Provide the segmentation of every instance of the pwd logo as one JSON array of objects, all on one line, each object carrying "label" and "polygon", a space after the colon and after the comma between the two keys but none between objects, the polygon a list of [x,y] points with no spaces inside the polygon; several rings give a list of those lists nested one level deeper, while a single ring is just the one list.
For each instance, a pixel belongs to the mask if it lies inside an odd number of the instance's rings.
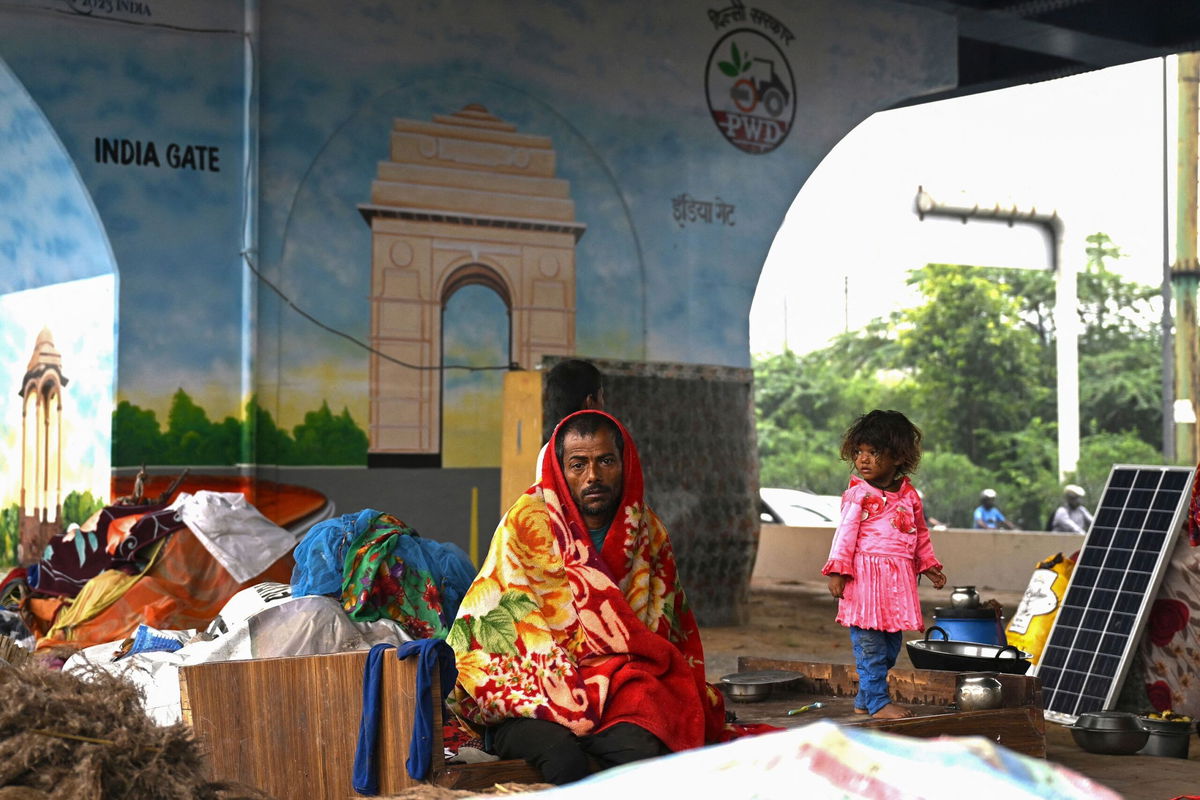
[{"label": "pwd logo", "polygon": [[707,101],[714,121],[726,139],[741,150],[753,154],[762,154],[772,151],[782,143],[792,128],[795,114],[795,82],[789,65],[781,50],[766,36],[750,29],[738,29],[727,34],[718,41],[709,56],[706,74]]}]

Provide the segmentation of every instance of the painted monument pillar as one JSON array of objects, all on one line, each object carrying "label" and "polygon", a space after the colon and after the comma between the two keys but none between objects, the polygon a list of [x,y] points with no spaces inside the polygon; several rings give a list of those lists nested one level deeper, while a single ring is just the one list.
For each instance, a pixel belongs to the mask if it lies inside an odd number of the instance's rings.
[{"label": "painted monument pillar", "polygon": [[571,354],[575,345],[575,245],[587,226],[575,220],[569,182],[555,177],[555,155],[550,138],[524,133],[474,103],[451,115],[436,115],[432,121],[396,119],[391,132],[390,159],[380,163],[371,188],[371,202],[358,207],[372,231],[370,362],[369,466],[441,466],[441,316],[447,300],[461,287],[481,283],[497,292],[510,314],[510,362],[530,370],[546,355]]},{"label": "painted monument pillar", "polygon": [[20,540],[18,556],[22,563],[38,558],[51,537],[59,531],[62,508],[62,391],[69,381],[62,373],[62,358],[55,346],[50,330],[44,327],[37,339],[21,385],[22,415],[20,508]]}]

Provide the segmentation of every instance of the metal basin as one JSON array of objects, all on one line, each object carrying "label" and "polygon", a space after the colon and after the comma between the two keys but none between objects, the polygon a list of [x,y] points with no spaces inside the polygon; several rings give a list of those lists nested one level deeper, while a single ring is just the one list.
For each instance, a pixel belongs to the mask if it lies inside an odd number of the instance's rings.
[{"label": "metal basin", "polygon": [[733,673],[720,677],[721,688],[730,699],[739,702],[758,702],[769,696],[774,688],[791,682],[803,677],[800,673],[781,670],[760,670],[744,672]]},{"label": "metal basin", "polygon": [[1184,758],[1188,758],[1190,737],[1194,724],[1194,720],[1172,720],[1154,719],[1141,715],[1137,720],[1139,727],[1149,733],[1147,744],[1140,750],[1139,754]]},{"label": "metal basin", "polygon": [[1074,725],[1066,725],[1077,745],[1088,752],[1107,755],[1126,755],[1136,753],[1145,746],[1149,737],[1149,732],[1141,728],[1135,715],[1128,712],[1110,711],[1084,713],[1078,716]]},{"label": "metal basin", "polygon": [[932,640],[928,638],[931,631],[943,631],[935,626],[926,631],[926,639],[908,641],[906,645],[912,665],[919,669],[944,670],[960,672],[990,671],[1011,674],[1025,674],[1030,666],[1031,654],[1010,645],[1005,646],[952,640]]}]

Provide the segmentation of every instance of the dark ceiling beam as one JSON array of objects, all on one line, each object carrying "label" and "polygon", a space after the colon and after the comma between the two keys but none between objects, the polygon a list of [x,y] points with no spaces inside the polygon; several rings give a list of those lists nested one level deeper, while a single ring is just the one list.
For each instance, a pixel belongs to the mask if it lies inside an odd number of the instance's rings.
[{"label": "dark ceiling beam", "polygon": [[[955,88],[899,102],[895,108],[1065,77],[1107,67],[1200,49],[1200,18],[1190,0],[1181,5],[1172,0],[1153,0],[1149,2],[1114,3],[1103,0],[1040,0],[1004,3],[997,0],[893,0],[898,3],[932,10],[956,19],[958,34],[958,84]],[[1153,45],[1144,43],[1149,30],[1168,34],[1169,42],[1159,35]]]},{"label": "dark ceiling beam", "polygon": [[[935,10],[957,18],[959,37],[1032,52],[1072,61],[1089,68],[1099,68],[1157,57],[1174,51],[1140,45],[1125,40],[1091,34],[1059,25],[1023,18],[1012,11],[979,9],[965,6],[948,0],[898,0],[909,5],[916,5]],[[1028,13],[1028,4],[1011,8]],[[1152,13],[1146,6],[1141,12],[1135,11],[1130,13]]]}]

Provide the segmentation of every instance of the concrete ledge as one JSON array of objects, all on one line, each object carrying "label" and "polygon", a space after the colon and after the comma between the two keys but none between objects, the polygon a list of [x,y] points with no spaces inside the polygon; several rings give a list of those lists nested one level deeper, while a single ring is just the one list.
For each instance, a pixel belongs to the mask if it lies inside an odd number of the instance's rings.
[{"label": "concrete ledge", "polygon": [[[931,534],[935,551],[942,562],[951,585],[974,585],[978,588],[1021,593],[1026,587],[1036,564],[1058,552],[1068,556],[1078,551],[1085,537],[1073,534],[1026,531],[980,531],[968,529],[934,530]],[[833,527],[791,527],[763,523],[751,582],[808,581],[821,579],[820,570],[826,561],[833,535]]]}]

